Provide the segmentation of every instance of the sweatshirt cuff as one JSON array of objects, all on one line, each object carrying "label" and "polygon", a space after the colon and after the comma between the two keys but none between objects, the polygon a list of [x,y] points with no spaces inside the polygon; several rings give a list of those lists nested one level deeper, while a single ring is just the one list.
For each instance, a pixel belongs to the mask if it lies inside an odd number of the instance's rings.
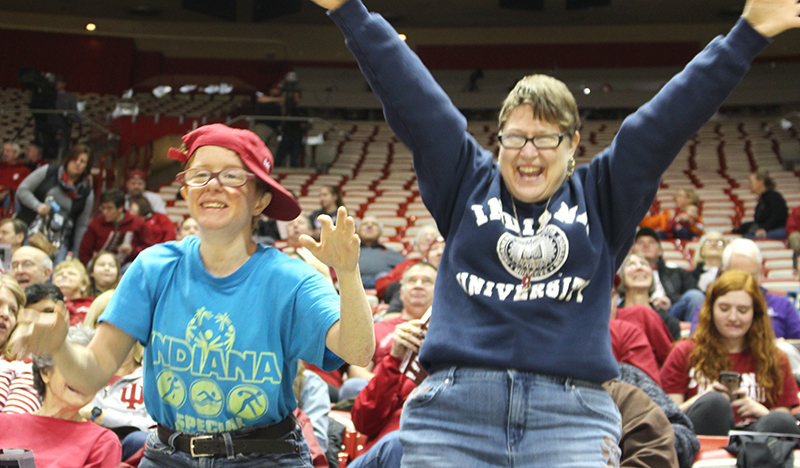
[{"label": "sweatshirt cuff", "polygon": [[744,18],[740,17],[736,24],[727,35],[727,39],[737,45],[741,51],[749,60],[753,59],[769,45],[773,40],[764,36],[754,29],[752,25]]},{"label": "sweatshirt cuff", "polygon": [[352,29],[348,24],[352,25],[362,24],[369,15],[369,12],[360,0],[349,0],[337,9],[333,11],[326,12],[338,27],[343,30]]}]

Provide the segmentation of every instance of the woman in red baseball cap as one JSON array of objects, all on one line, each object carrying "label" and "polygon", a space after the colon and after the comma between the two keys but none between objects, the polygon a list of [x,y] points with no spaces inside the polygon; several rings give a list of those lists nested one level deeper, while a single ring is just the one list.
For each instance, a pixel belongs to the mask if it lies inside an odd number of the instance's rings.
[{"label": "woman in red baseball cap", "polygon": [[215,457],[226,466],[278,466],[311,466],[310,453],[292,413],[296,406],[291,384],[299,358],[330,371],[346,362],[366,366],[374,351],[373,321],[358,269],[359,243],[353,220],[341,206],[335,223],[323,215],[320,243],[305,235],[300,242],[319,259],[336,270],[342,297],[338,296],[329,281],[305,263],[252,241],[253,224],[261,213],[280,220],[292,220],[300,214],[300,206],[288,192],[270,177],[274,159],[262,141],[252,132],[213,123],[184,135],[182,150],[170,149],[170,157],[185,163],[185,170],[176,176],[191,213],[200,225],[200,235],[155,246],[142,252],[127,271],[101,319],[97,335],[87,349],[64,343],[67,323],[63,313],[48,317],[31,314],[20,318],[19,333],[12,338],[11,352],[52,352],[71,386],[89,394],[104,386],[137,340],[146,346],[144,361],[144,399],[148,412],[160,425],[149,437],[141,466],[196,466],[198,457]]}]

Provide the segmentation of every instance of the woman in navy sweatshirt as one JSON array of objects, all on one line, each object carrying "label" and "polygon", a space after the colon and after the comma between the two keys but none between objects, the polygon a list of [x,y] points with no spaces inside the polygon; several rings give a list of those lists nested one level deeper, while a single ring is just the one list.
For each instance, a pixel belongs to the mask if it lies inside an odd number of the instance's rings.
[{"label": "woman in navy sweatshirt", "polygon": [[313,0],[329,10],[382,106],[387,120],[396,135],[412,150],[421,196],[446,241],[435,290],[432,319],[419,359],[432,375],[408,397],[400,424],[405,467],[458,466],[617,466],[619,454],[620,414],[600,384],[619,375],[609,338],[610,295],[615,271],[631,246],[636,226],[650,208],[662,175],[687,140],[713,115],[748,69],[750,62],[769,42],[768,38],[800,24],[797,0],[748,0],[743,17],[727,36],[717,38],[651,100],[624,121],[613,143],[589,164],[576,169],[573,157],[580,141],[578,107],[564,83],[546,76],[523,77],[506,99],[499,116],[499,162],[469,135],[465,119],[412,51],[381,16],[369,13],[360,0]]}]

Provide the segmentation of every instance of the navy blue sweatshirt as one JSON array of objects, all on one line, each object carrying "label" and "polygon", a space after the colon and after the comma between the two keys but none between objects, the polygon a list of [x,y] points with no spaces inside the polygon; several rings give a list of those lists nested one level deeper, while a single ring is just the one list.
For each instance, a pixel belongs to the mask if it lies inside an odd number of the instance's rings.
[{"label": "navy blue sweatshirt", "polygon": [[[468,134],[466,121],[415,54],[381,16],[369,13],[359,0],[351,0],[329,14],[344,33],[347,44],[383,106],[386,120],[399,138],[412,150],[421,196],[447,242],[435,285],[432,319],[420,355],[422,365],[433,370],[454,365],[507,368],[600,382],[614,378],[619,372],[610,345],[609,320],[613,275],[631,246],[636,227],[651,206],[663,174],[687,140],[712,116],[749,68],[750,61],[770,42],[741,19],[727,36],[717,38],[649,102],[625,120],[612,144],[563,184],[549,202],[550,221],[535,243],[530,237],[539,231],[539,219],[547,203],[516,203],[523,239],[511,205],[512,200],[491,153],[483,148]],[[536,264],[531,288],[523,288],[520,251],[533,251]]]}]

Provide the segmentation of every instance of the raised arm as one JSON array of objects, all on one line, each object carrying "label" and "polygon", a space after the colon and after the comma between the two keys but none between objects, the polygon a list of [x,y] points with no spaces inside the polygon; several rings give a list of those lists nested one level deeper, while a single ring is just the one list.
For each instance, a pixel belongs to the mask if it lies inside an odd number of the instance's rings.
[{"label": "raised arm", "polygon": [[748,0],[743,17],[726,36],[717,37],[678,74],[667,83],[654,98],[626,119],[612,144],[606,151],[608,158],[596,158],[592,164],[599,193],[611,195],[606,204],[602,205],[600,215],[604,222],[607,237],[618,250],[630,239],[637,223],[646,213],[655,195],[660,178],[688,139],[698,131],[715,113],[749,69],[750,63],[769,43],[768,37],[790,28],[797,27],[800,20],[797,16],[800,8],[795,0]]},{"label": "raised arm", "polygon": [[327,265],[335,269],[340,287],[340,320],[331,325],[326,337],[326,345],[328,349],[349,363],[361,366],[368,365],[374,353],[375,345],[374,331],[371,310],[361,280],[358,264],[360,241],[355,232],[355,224],[353,218],[347,216],[346,207],[339,207],[335,227],[329,215],[321,215],[320,220],[322,225],[319,243],[307,235],[302,235],[298,241],[318,259]]},{"label": "raised arm", "polygon": [[69,325],[69,316],[63,302],[58,302],[55,313],[40,313],[31,309],[26,309],[20,313],[17,326],[10,339],[7,353],[14,357],[32,354],[52,354],[54,360],[70,386],[86,394],[94,394],[104,386],[119,367],[133,346],[135,339],[120,329],[105,322],[101,323],[93,339],[86,347],[65,341]]},{"label": "raised arm", "polygon": [[402,142],[413,151],[414,165],[423,194],[423,201],[436,219],[442,233],[446,235],[447,227],[446,220],[454,214],[455,198],[463,180],[476,168],[472,160],[478,154],[482,154],[487,165],[491,165],[491,154],[480,150],[479,146],[466,131],[466,119],[454,105],[419,58],[380,15],[369,13],[360,0],[314,0],[320,5],[332,10],[329,14],[345,36],[345,42],[357,60],[363,74],[382,105],[387,122]]}]

